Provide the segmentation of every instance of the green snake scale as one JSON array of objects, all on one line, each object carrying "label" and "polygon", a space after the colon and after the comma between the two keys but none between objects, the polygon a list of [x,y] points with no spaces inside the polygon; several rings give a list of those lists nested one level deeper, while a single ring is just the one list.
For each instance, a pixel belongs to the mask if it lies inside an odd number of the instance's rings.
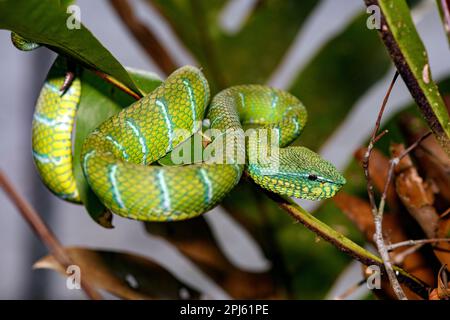
[{"label": "green snake scale", "polygon": [[[195,67],[185,66],[172,73],[158,88],[105,121],[86,138],[81,155],[82,168],[89,185],[104,205],[114,213],[129,218],[148,221],[164,221],[188,219],[200,215],[217,205],[238,183],[244,170],[261,187],[283,195],[315,200],[332,197],[346,181],[333,165],[305,147],[289,146],[300,134],[305,125],[307,117],[306,110],[299,100],[287,92],[260,85],[245,85],[228,88],[214,96],[211,101],[208,83],[201,71]],[[46,186],[59,197],[72,202],[81,202],[73,173],[72,154],[72,135],[74,119],[81,93],[81,81],[77,76],[65,92],[60,91],[65,75],[65,59],[60,57],[52,67],[38,98],[32,126],[32,136],[33,156],[40,175]],[[232,150],[220,159],[227,161],[205,161],[200,163],[172,166],[159,166],[156,161],[185,141],[188,136],[174,134],[177,130],[182,129],[191,135],[200,130],[204,119],[209,119],[210,129],[220,133],[207,148],[212,146],[219,150],[224,141],[233,141]],[[270,162],[249,161],[249,154],[263,150],[264,144],[277,153],[278,166],[274,169]],[[34,49],[33,44],[21,38],[16,38],[14,43],[23,49]],[[243,129],[256,129],[258,139],[245,138]],[[261,143],[260,130],[264,128],[270,138],[267,144]],[[244,161],[239,160],[243,153]]]}]

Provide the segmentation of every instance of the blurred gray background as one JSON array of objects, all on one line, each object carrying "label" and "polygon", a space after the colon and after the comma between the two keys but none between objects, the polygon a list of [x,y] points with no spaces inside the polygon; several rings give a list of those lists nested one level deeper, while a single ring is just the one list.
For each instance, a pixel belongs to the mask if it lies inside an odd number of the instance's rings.
[{"label": "blurred gray background", "polygon": [[[11,45],[9,32],[0,29],[0,167],[42,216],[63,244],[126,250],[152,257],[180,278],[199,289],[209,298],[227,298],[226,294],[167,243],[161,239],[146,235],[141,224],[115,216],[113,230],[104,229],[93,222],[83,208],[60,200],[51,194],[40,181],[32,162],[31,151],[30,127],[35,100],[54,56],[51,52],[44,48],[28,53],[18,51]],[[85,298],[81,291],[66,289],[64,278],[52,271],[31,270],[33,263],[48,252],[4,194],[0,191],[0,299],[72,299]],[[320,0],[314,12],[310,17],[268,83],[281,88],[288,87],[292,78],[330,38],[344,28],[353,17],[365,9],[361,0]],[[81,20],[94,34],[123,64],[133,67],[153,71],[164,77],[156,65],[145,55],[105,0],[81,0],[77,2],[81,9]],[[340,170],[349,162],[348,156],[364,139],[351,133],[356,131],[369,133],[377,108],[372,107],[379,104],[392,74],[391,70],[354,105],[351,113],[320,151],[324,157],[335,163]],[[269,264],[255,245],[219,208],[206,215],[221,240],[223,246],[233,262],[243,268],[251,270],[264,270]],[[429,52],[434,79],[440,79],[449,74],[450,68],[447,44],[433,0],[425,2],[413,13]],[[139,0],[131,1],[138,10],[139,16],[156,31],[160,40],[170,51],[179,65],[196,63],[175,37],[165,22],[153,11]],[[224,8],[220,23],[222,28],[232,31],[237,29],[256,1],[252,0],[230,0]],[[355,262],[344,272],[330,292],[328,297],[332,298],[353,283],[360,270]],[[392,93],[388,113],[392,113],[411,99],[401,80]],[[318,203],[301,202],[312,211]],[[361,292],[352,296],[357,297]]]}]

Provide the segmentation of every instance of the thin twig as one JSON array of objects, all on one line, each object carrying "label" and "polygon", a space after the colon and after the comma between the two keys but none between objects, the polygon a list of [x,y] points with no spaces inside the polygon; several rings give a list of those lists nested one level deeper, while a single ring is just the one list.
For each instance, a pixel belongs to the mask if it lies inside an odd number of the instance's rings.
[{"label": "thin twig", "polygon": [[[279,207],[291,215],[294,219],[319,236],[343,252],[367,266],[376,265],[383,267],[383,260],[355,243],[341,234],[306,211],[290,199],[265,190],[254,184],[256,188],[276,202]],[[404,270],[394,265],[394,270],[398,273],[399,279],[413,291],[425,299],[428,295],[428,286],[418,279]]]},{"label": "thin twig", "polygon": [[122,83],[109,75],[98,70],[94,70],[92,69],[91,71],[101,78],[110,83],[116,87],[120,90],[129,95],[137,100],[141,99],[140,95],[133,91]]},{"label": "thin twig", "polygon": [[407,155],[413,150],[420,145],[420,143],[432,134],[432,132],[430,131],[421,136],[412,144],[406,149],[397,157],[399,160],[399,161],[405,157]]},{"label": "thin twig", "polygon": [[425,244],[443,242],[450,242],[450,238],[435,238],[431,239],[410,240],[395,243],[387,246],[388,250],[391,251],[404,246],[412,246],[421,244],[421,245]]},{"label": "thin twig", "polygon": [[[429,64],[426,56],[420,63],[420,67],[416,65],[415,54],[408,54],[415,50],[418,52],[425,52],[425,48],[409,15],[397,10],[387,3],[393,3],[400,10],[407,10],[405,1],[395,1],[373,0],[364,0],[367,7],[376,6],[379,10],[379,16],[382,28],[379,28],[379,33],[383,42],[388,50],[392,60],[415,101],[424,118],[447,154],[450,154],[450,142],[448,128],[447,124],[449,120],[448,115],[443,112],[445,105],[443,99],[440,97],[438,88],[431,78],[428,68]],[[403,33],[398,30],[409,30],[408,37],[402,37]],[[423,76],[427,70],[428,76]],[[407,42],[411,39],[415,39],[415,41]]]},{"label": "thin twig", "polygon": [[164,73],[168,75],[176,69],[177,65],[174,61],[169,53],[159,41],[156,35],[143,23],[139,19],[134,13],[131,4],[126,0],[110,0],[111,5],[128,29],[131,32],[142,47],[152,59],[161,69]]},{"label": "thin twig", "polygon": [[[64,249],[53,233],[43,221],[39,215],[27,201],[24,197],[21,196],[3,172],[0,169],[0,186],[4,191],[5,193],[15,205],[23,217],[41,240],[47,247],[54,257],[57,262],[66,270],[71,265],[75,264]],[[101,300],[102,296],[87,282],[81,278],[81,287],[89,298],[95,300]]]},{"label": "thin twig", "polygon": [[445,31],[450,41],[450,1],[448,0],[440,0],[440,5],[441,13]]},{"label": "thin twig", "polygon": [[376,144],[383,136],[389,132],[386,128],[385,130],[384,130],[374,138],[373,144]]},{"label": "thin twig", "polygon": [[[371,136],[370,142],[363,159],[362,164],[365,174],[367,181],[367,187],[370,203],[373,209],[376,205],[373,189],[374,191],[374,188],[370,177],[369,170],[370,155],[374,147],[374,145],[377,140],[377,135],[381,123],[381,119],[388,101],[388,98],[398,77],[399,73],[395,71],[395,74],[391,82],[387,92],[385,96],[380,110],[378,114],[376,124]],[[383,132],[379,135],[383,134]]]},{"label": "thin twig", "polygon": [[[398,156],[390,160],[390,164],[388,174],[378,208],[379,209],[373,208],[373,213],[375,209],[377,214],[374,214],[375,230],[376,230],[374,237],[378,250],[386,265],[391,266],[391,274],[387,271],[391,284],[398,298],[402,300],[407,300],[406,296],[400,286],[393,270],[392,269],[392,264],[390,260],[389,251],[389,246],[386,246],[383,236],[382,225],[384,210],[385,205],[389,186],[393,178],[395,166],[407,155],[413,150],[425,139],[433,132],[429,131],[423,135],[412,144],[406,149]],[[396,286],[396,279],[398,286]],[[394,289],[394,284],[396,287]],[[388,267],[385,268],[388,270]]]},{"label": "thin twig", "polygon": [[[367,182],[367,191],[371,205],[375,228],[374,240],[383,262],[387,274],[392,287],[399,300],[408,300],[401,286],[393,269],[389,254],[384,241],[382,224],[385,200],[387,195],[387,191],[390,181],[388,176],[380,203],[378,208],[375,201],[374,189],[369,171],[370,156],[380,127],[382,117],[391,92],[399,74],[398,71],[396,71],[385,96],[376,121],[368,147],[363,160],[363,166],[365,175]],[[391,162],[391,170],[396,163]]]},{"label": "thin twig", "polygon": [[392,180],[395,166],[407,155],[432,133],[430,131],[423,135],[406,149],[397,157],[391,159],[387,178],[385,183],[384,188],[378,207],[376,206],[374,193],[369,171],[369,162],[372,149],[373,151],[374,143],[377,139],[377,135],[380,125],[382,116],[384,112],[386,105],[394,84],[398,76],[398,72],[396,72],[385,96],[377,118],[374,130],[363,162],[367,183],[367,188],[374,218],[375,231],[374,236],[374,240],[378,250],[383,260],[388,277],[392,287],[399,300],[408,300],[398,281],[391,262],[388,248],[385,243],[383,236],[383,220],[384,210],[389,186]]},{"label": "thin twig", "polygon": [[424,244],[417,244],[397,254],[393,257],[394,261],[394,263],[398,265],[402,264],[406,257],[414,253],[420,249],[423,245]]},{"label": "thin twig", "polygon": [[440,213],[439,219],[443,219],[444,218],[448,215],[450,214],[450,207],[448,208],[441,214]]},{"label": "thin twig", "polygon": [[391,181],[392,181],[395,167],[401,160],[413,150],[424,140],[433,133],[430,131],[424,134],[406,149],[398,156],[394,158],[390,159],[390,163],[389,167],[387,180],[386,180],[383,192],[380,200],[380,204],[377,211],[378,215],[383,215],[384,209],[385,204],[389,186]]}]

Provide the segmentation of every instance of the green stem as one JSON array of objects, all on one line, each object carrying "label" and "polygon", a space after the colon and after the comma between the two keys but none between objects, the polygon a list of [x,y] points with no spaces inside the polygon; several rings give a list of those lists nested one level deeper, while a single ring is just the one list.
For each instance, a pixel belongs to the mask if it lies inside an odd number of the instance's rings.
[{"label": "green stem", "polygon": [[[377,265],[384,271],[384,267],[382,259],[352,241],[315,217],[298,205],[290,198],[281,196],[264,190],[264,193],[278,204],[279,207],[287,212],[297,221],[301,223],[310,230],[345,253],[367,266]],[[394,269],[397,273],[399,280],[420,296],[426,299],[428,296],[428,286],[420,280],[401,268],[394,266]]]}]

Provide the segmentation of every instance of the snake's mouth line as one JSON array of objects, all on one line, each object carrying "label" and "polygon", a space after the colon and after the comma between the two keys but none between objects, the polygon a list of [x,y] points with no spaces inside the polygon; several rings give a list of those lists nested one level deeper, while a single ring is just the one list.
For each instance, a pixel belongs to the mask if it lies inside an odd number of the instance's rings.
[{"label": "snake's mouth line", "polygon": [[345,185],[346,181],[345,180],[342,182],[338,182],[335,180],[328,179],[326,178],[318,177],[317,181],[321,183],[327,183],[341,187],[344,185]]}]

